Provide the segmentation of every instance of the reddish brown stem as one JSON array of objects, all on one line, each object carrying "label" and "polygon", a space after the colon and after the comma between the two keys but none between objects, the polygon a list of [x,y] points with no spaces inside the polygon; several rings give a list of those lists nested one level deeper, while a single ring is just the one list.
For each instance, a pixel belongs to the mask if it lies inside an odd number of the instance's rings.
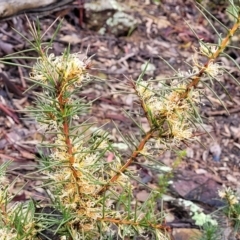
[{"label": "reddish brown stem", "polygon": [[154,134],[155,130],[150,130],[150,131],[146,133],[146,134],[139,144],[137,148],[132,154],[131,156],[127,161],[119,170],[109,181],[109,182],[100,189],[96,194],[100,194],[107,190],[111,183],[115,182],[119,177],[130,165],[143,149],[145,145],[150,138],[152,138],[153,134]]},{"label": "reddish brown stem", "polygon": [[208,67],[210,63],[216,60],[216,59],[223,51],[227,46],[231,38],[235,33],[239,27],[240,25],[240,16],[239,14],[237,21],[229,31],[227,35],[221,42],[218,48],[207,61],[197,75],[193,77],[192,81],[188,84],[186,91],[182,94],[181,98],[186,98],[192,87],[195,88],[196,88],[201,78],[205,71]]},{"label": "reddish brown stem", "polygon": [[[69,128],[69,123],[67,118],[65,116],[63,123],[63,133],[65,138],[65,142],[67,147],[67,151],[69,156],[69,159],[70,167],[72,171],[75,178],[76,180],[78,176],[76,169],[72,168],[72,164],[74,163],[73,146],[71,140],[69,136],[70,135]],[[61,112],[63,113],[65,107],[66,101],[67,100],[63,98],[62,91],[60,91],[61,93],[59,95],[58,99]]]},{"label": "reddish brown stem", "polygon": [[[117,224],[122,224],[135,226],[139,226],[142,225],[138,222],[136,222],[128,220],[124,220],[109,218],[99,218],[98,220],[106,222],[109,222]],[[151,228],[165,230],[169,232],[171,231],[171,228],[169,226],[165,226],[160,224],[156,224],[148,223],[148,226],[153,227]]]},{"label": "reddish brown stem", "polygon": [[[148,113],[147,108],[144,102],[140,98],[141,105],[144,111],[144,113],[149,123],[151,130],[147,132],[139,144],[137,148],[132,154],[131,156],[127,161],[114,176],[110,179],[108,183],[101,188],[96,194],[101,194],[105,191],[107,190],[111,183],[115,182],[119,177],[132,163],[135,158],[139,155],[140,151],[142,151],[145,145],[150,138],[152,138],[153,134],[154,134],[155,130],[152,126],[152,123],[149,117]],[[131,85],[136,92],[137,94],[136,86],[134,82],[132,80]]]}]

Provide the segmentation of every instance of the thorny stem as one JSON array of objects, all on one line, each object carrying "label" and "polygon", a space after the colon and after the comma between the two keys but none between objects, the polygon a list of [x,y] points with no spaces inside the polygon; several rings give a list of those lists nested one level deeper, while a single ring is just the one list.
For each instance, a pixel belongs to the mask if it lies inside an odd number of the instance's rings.
[{"label": "thorny stem", "polygon": [[235,33],[238,29],[240,25],[240,12],[239,14],[236,22],[233,26],[229,31],[226,37],[223,39],[222,40],[218,48],[212,55],[204,65],[197,75],[193,77],[191,82],[188,85],[186,90],[182,95],[181,97],[182,99],[187,97],[192,87],[195,88],[196,88],[200,80],[200,79],[211,62],[215,61],[216,59],[223,51],[227,46],[230,40]]},{"label": "thorny stem", "polygon": [[131,156],[127,161],[119,170],[109,181],[109,182],[102,187],[96,194],[101,194],[106,190],[107,190],[111,183],[115,182],[119,177],[130,165],[143,149],[146,143],[147,143],[149,139],[151,139],[155,131],[155,129],[150,129],[152,130],[148,131],[140,142],[137,148],[132,154]]},{"label": "thorny stem", "polygon": [[[123,224],[127,225],[138,226],[142,224],[139,222],[134,221],[124,220],[109,218],[98,218],[99,221],[109,222],[117,224]],[[166,230],[170,232],[171,230],[169,226],[165,226],[160,224],[153,224],[148,222],[147,225],[155,229],[157,229]]]}]

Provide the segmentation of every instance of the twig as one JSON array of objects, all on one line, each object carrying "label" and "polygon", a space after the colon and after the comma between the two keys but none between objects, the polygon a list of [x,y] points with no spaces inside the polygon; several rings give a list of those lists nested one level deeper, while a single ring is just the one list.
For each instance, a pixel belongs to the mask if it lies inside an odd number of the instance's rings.
[{"label": "twig", "polygon": [[229,31],[227,35],[221,42],[218,48],[207,61],[197,75],[193,77],[191,82],[188,85],[186,91],[182,94],[181,98],[186,98],[191,90],[192,86],[194,88],[196,88],[200,80],[200,79],[205,72],[206,69],[208,68],[209,64],[216,60],[216,59],[223,51],[227,46],[232,36],[233,36],[240,26],[240,13],[236,22],[233,26]]},{"label": "twig", "polygon": [[[98,218],[98,220],[106,222],[109,222],[117,224],[123,224],[135,226],[140,226],[141,224],[140,222],[125,220],[109,218]],[[147,223],[149,226],[155,229],[167,230],[169,233],[171,230],[172,229],[168,226],[166,226],[159,224],[155,224]]]},{"label": "twig", "polygon": [[1,110],[7,114],[9,116],[15,121],[15,123],[19,124],[20,122],[18,118],[13,112],[13,110],[12,110],[0,103],[0,110]]},{"label": "twig", "polygon": [[20,78],[22,85],[22,86],[25,90],[27,87],[27,85],[23,75],[21,67],[18,67],[18,70]]},{"label": "twig", "polygon": [[[226,115],[230,115],[225,111],[227,110],[219,110],[221,111],[207,112],[206,114],[207,116],[211,116]],[[229,114],[230,113],[235,113],[240,112],[240,107],[236,107],[238,108],[228,109]]]},{"label": "twig", "polygon": [[96,194],[97,195],[101,194],[106,190],[107,190],[111,183],[115,182],[119,177],[130,165],[143,149],[145,145],[150,138],[152,138],[153,134],[154,134],[155,130],[151,129],[150,131],[146,133],[146,134],[139,144],[137,148],[132,154],[131,156],[127,161],[111,179],[110,179],[108,183],[103,186]]}]

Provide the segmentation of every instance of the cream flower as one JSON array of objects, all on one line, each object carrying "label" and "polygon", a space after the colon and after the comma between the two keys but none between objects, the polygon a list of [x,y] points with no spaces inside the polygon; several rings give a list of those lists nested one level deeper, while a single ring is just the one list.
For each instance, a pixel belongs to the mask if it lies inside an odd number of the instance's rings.
[{"label": "cream flower", "polygon": [[233,205],[239,203],[238,197],[236,195],[232,190],[231,188],[224,188],[226,189],[218,190],[218,195],[222,198],[226,200],[229,204],[229,205]]},{"label": "cream flower", "polygon": [[33,80],[40,81],[44,83],[51,82],[63,82],[67,84],[70,81],[75,81],[75,84],[81,84],[82,81],[85,75],[86,69],[86,64],[83,60],[79,59],[79,54],[73,54],[58,56],[54,56],[54,54],[50,54],[49,56],[40,58],[37,63],[33,66],[33,70],[30,76]]},{"label": "cream flower", "polygon": [[238,203],[239,202],[236,196],[234,195],[230,195],[228,198],[229,203],[230,205],[234,205]]},{"label": "cream flower", "polygon": [[225,190],[218,190],[218,194],[220,198],[225,198],[226,197],[226,193]]},{"label": "cream flower", "polygon": [[210,76],[214,78],[215,77],[221,74],[222,74],[222,70],[220,65],[216,63],[214,63],[211,61],[205,69],[205,72],[209,74]]},{"label": "cream flower", "polygon": [[190,139],[192,135],[192,128],[188,127],[187,124],[181,123],[178,121],[178,122],[171,124],[172,129],[171,130],[172,135],[173,135],[175,140],[179,141],[187,139]]},{"label": "cream flower", "polygon": [[218,46],[207,43],[200,42],[200,47],[199,49],[201,54],[206,56],[208,57],[212,57],[214,53],[218,50]]},{"label": "cream flower", "polygon": [[17,235],[18,234],[14,233],[14,230],[10,230],[6,228],[2,228],[4,229],[0,229],[0,232],[1,240],[4,240],[17,239]]},{"label": "cream flower", "polygon": [[136,89],[139,95],[143,100],[147,100],[148,99],[155,94],[153,93],[151,85],[148,82],[144,81],[140,81],[139,83],[138,81],[137,87]]}]

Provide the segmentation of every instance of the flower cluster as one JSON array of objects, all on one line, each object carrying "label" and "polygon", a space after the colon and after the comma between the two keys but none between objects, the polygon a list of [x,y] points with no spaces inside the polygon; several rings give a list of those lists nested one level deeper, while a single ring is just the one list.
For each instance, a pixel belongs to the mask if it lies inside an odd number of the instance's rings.
[{"label": "flower cluster", "polygon": [[209,58],[210,58],[215,54],[218,49],[218,46],[212,44],[201,42],[203,41],[199,41],[200,47],[199,49],[201,54],[207,56]]},{"label": "flower cluster", "polygon": [[214,61],[213,60],[209,60],[209,63],[205,66],[199,63],[196,56],[194,56],[192,61],[193,61],[194,66],[193,67],[195,74],[199,73],[200,71],[204,71],[204,73],[209,74],[207,75],[211,78],[215,78],[220,75],[222,75],[223,71],[221,65],[217,64],[219,63],[214,63]]},{"label": "flower cluster", "polygon": [[[0,207],[1,205],[0,212],[0,240],[20,239],[18,233],[18,229],[21,225],[21,231],[25,232],[25,236],[21,240],[31,240],[37,233],[35,229],[34,230],[35,223],[33,219],[33,216],[30,211],[23,207],[19,201],[14,203],[10,201],[14,198],[14,194],[11,191],[11,185],[6,177],[0,172],[0,183],[1,181],[0,190]],[[20,223],[15,222],[18,218]],[[20,217],[22,213],[25,217]]]},{"label": "flower cluster", "polygon": [[[131,187],[129,176],[119,172],[122,166],[119,158],[106,139],[99,137],[97,140],[89,138],[92,142],[88,145],[86,137],[71,128],[72,119],[75,119],[78,113],[89,105],[84,103],[79,104],[77,101],[73,101],[73,92],[76,86],[81,86],[82,82],[87,79],[87,72],[86,72],[88,61],[80,60],[78,54],[66,54],[56,57],[52,54],[48,56],[42,56],[35,65],[31,74],[32,79],[43,87],[46,98],[42,97],[39,101],[41,105],[39,113],[40,124],[46,133],[55,133],[54,146],[50,149],[51,153],[49,157],[52,164],[45,172],[49,177],[50,181],[56,183],[52,186],[51,190],[65,209],[75,216],[70,224],[74,233],[76,229],[86,232],[96,232],[98,220],[106,217],[110,218],[114,217],[119,219],[124,218],[121,211],[115,210],[113,204],[117,199],[118,194],[127,194]],[[106,185],[111,185],[111,191],[105,190],[105,199],[98,192]],[[114,159],[109,162],[107,158],[107,154],[114,155]],[[117,180],[112,183],[111,179],[118,174]],[[107,230],[109,227],[105,224]]]},{"label": "flower cluster", "polygon": [[17,239],[17,235],[15,231],[13,230],[15,229],[8,230],[10,229],[5,228],[4,229],[0,229],[0,235],[2,240]]},{"label": "flower cluster", "polygon": [[234,205],[239,203],[239,200],[235,193],[233,192],[231,188],[225,188],[223,189],[218,191],[218,194],[221,198],[226,200],[230,206]]},{"label": "flower cluster", "polygon": [[[69,160],[70,156],[64,143],[63,135],[58,134],[55,143],[59,146],[52,150],[52,154],[51,157],[55,163],[59,161],[59,164],[53,167],[53,171],[49,173],[49,177],[55,182],[60,183],[56,188],[59,198],[63,206],[78,216],[73,222],[74,226],[77,226],[86,232],[93,231],[96,229],[96,220],[103,218],[103,203],[106,211],[104,214],[105,217],[115,217],[120,218],[121,214],[117,211],[113,211],[111,201],[109,199],[102,203],[102,197],[97,194],[101,187],[107,184],[110,180],[119,170],[121,166],[120,160],[116,155],[114,161],[109,162],[103,156],[107,154],[106,149],[102,149],[102,144],[97,145],[94,149],[85,148],[82,138],[81,139],[77,137],[71,139],[74,159],[73,163],[69,165]],[[128,189],[131,187],[129,177],[123,174],[121,175],[115,184],[123,186]],[[113,185],[111,189],[113,192],[115,188]],[[110,193],[108,191],[106,195],[107,197]]]},{"label": "flower cluster", "polygon": [[49,56],[45,55],[39,59],[37,63],[33,67],[32,73],[30,75],[31,79],[44,83],[52,84],[50,85],[58,86],[59,82],[63,85],[65,84],[69,86],[70,81],[74,81],[74,85],[81,85],[82,82],[86,73],[86,69],[88,62],[80,59],[78,54],[65,54],[61,56],[54,56],[54,54],[50,54]]},{"label": "flower cluster", "polygon": [[196,73],[197,72],[203,71],[211,78],[215,78],[223,73],[222,66],[219,64],[214,62],[215,60],[214,56],[217,52],[218,53],[219,48],[218,46],[207,43],[200,41],[199,54],[207,57],[209,61],[208,64],[204,65],[200,64],[198,61],[197,50],[196,53],[193,57],[192,62],[193,60],[193,70],[194,68]]},{"label": "flower cluster", "polygon": [[182,98],[182,94],[187,90],[187,84],[183,83],[178,83],[177,81],[173,81],[171,85],[167,87],[161,86],[161,89],[156,89],[150,84],[144,81],[137,82],[137,87],[136,89],[139,96],[144,104],[146,110],[151,112],[148,114],[154,118],[153,122],[157,122],[159,128],[163,131],[165,136],[172,140],[176,143],[178,143],[182,140],[187,140],[191,138],[193,133],[193,129],[189,120],[191,114],[192,108],[192,104],[199,103],[199,91],[195,90],[190,91],[186,98]]}]

